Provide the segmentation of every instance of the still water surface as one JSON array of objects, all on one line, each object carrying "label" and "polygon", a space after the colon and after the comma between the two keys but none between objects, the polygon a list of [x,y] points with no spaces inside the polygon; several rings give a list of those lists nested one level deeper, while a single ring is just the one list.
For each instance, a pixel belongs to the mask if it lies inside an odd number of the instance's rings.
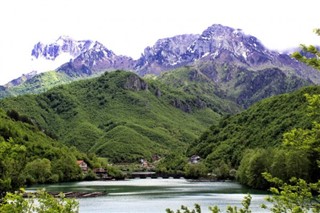
[{"label": "still water surface", "polygon": [[252,203],[251,205],[253,212],[265,212],[260,207],[260,203],[266,203],[264,199],[266,195],[258,191],[254,191],[234,182],[195,182],[182,179],[132,179],[123,181],[88,181],[69,183],[46,185],[39,185],[28,188],[28,190],[35,190],[39,188],[46,188],[47,191],[60,191],[64,192],[73,191],[105,191],[109,194],[105,196],[93,198],[85,198],[79,199],[80,213],[165,213],[165,208],[170,208],[173,210],[179,209],[182,204],[193,208],[194,203],[200,204],[203,212],[209,212],[208,207],[214,205],[218,205],[224,213],[227,205],[232,205],[241,206],[241,202],[244,196],[249,192],[252,196]]}]

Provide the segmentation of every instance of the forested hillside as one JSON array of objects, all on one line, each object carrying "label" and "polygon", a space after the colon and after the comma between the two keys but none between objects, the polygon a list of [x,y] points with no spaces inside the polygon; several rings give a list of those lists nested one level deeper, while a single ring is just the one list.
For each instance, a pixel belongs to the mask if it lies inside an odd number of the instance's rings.
[{"label": "forested hillside", "polygon": [[[316,86],[313,87],[307,87],[292,93],[285,94],[266,99],[255,104],[245,111],[233,116],[226,117],[219,122],[219,124],[211,126],[199,139],[194,141],[190,146],[188,150],[188,155],[197,154],[204,158],[207,166],[212,169],[218,167],[223,161],[232,167],[237,168],[246,152],[244,150],[257,148],[266,149],[281,146],[283,141],[283,134],[295,128],[311,129],[314,121],[320,122],[320,116],[312,117],[308,116],[308,103],[305,94],[320,94],[320,87]],[[267,151],[265,162],[271,154]]]},{"label": "forested hillside", "polygon": [[215,123],[224,115],[239,111],[239,107],[233,103],[203,96],[201,93],[197,96],[182,91],[178,91],[155,80],[144,81],[132,72],[116,71],[117,72],[106,73],[100,77],[76,82],[54,88],[47,92],[37,95],[28,95],[4,99],[0,101],[0,106],[6,110],[13,109],[20,113],[28,115],[46,132],[69,146],[74,146],[84,152],[93,152],[100,156],[107,157],[114,162],[131,162],[143,158],[150,159],[154,154],[163,155],[173,152],[183,152],[189,143],[197,138],[210,124]]},{"label": "forested hillside", "polygon": [[95,162],[84,154],[80,152],[75,148],[70,148],[51,138],[38,129],[31,119],[14,111],[11,110],[6,113],[0,108],[0,171],[0,197],[4,195],[5,192],[15,190],[26,184],[35,183],[71,181],[74,180],[81,180],[83,176],[79,166],[76,163],[78,159],[84,159],[92,166]]},{"label": "forested hillside", "polygon": [[70,82],[75,80],[77,78],[73,78],[63,73],[53,71],[49,71],[47,72],[41,73],[32,77],[32,78],[28,79],[24,79],[20,80],[21,77],[15,80],[22,83],[15,83],[18,85],[15,85],[12,83],[1,89],[0,87],[0,96],[1,98],[21,95],[26,94],[36,94],[47,91],[49,89],[62,84],[70,83]]}]

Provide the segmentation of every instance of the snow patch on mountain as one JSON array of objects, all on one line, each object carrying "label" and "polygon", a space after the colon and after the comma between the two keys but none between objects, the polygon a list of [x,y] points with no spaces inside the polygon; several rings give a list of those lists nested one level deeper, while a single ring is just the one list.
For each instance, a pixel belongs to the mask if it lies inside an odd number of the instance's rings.
[{"label": "snow patch on mountain", "polygon": [[83,53],[91,49],[98,43],[90,40],[83,40],[77,41],[68,36],[60,36],[55,42],[47,44],[40,42],[34,45],[34,47],[31,52],[31,56],[32,56],[30,65],[31,69],[38,72],[42,72],[50,70],[54,70],[63,64],[68,62],[74,59]]}]

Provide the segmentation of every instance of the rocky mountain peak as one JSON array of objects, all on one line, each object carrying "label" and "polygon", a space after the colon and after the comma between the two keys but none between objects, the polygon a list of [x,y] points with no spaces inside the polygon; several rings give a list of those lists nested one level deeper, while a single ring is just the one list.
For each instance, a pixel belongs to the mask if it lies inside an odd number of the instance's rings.
[{"label": "rocky mountain peak", "polygon": [[[212,38],[224,37],[231,34],[235,31],[233,28],[225,26],[219,24],[215,24],[209,27],[201,34],[200,39],[204,39],[204,40]],[[235,30],[238,31],[240,30]]]},{"label": "rocky mountain peak", "polygon": [[41,42],[38,42],[34,47],[31,52],[31,56],[35,59],[43,58],[47,60],[54,60],[63,54],[66,54],[70,56],[70,58],[74,58],[78,56],[83,52],[89,50],[94,42],[90,40],[83,40],[79,41],[75,40],[68,36],[61,36],[54,42],[49,44],[45,44]]},{"label": "rocky mountain peak", "polygon": [[143,75],[147,73],[151,68],[155,72],[159,72],[174,68],[184,62],[182,58],[183,54],[187,51],[188,48],[200,35],[186,34],[184,35],[180,35],[169,38],[160,39],[151,47],[147,47],[144,51],[140,58],[137,62],[135,68],[139,74]]},{"label": "rocky mountain peak", "polygon": [[218,24],[214,24],[202,32],[201,35],[181,35],[168,38],[160,39],[151,47],[147,47],[142,55],[137,61],[134,68],[138,74],[143,75],[150,73],[158,75],[162,72],[193,63],[199,60],[221,61],[226,62],[233,62],[247,66],[259,66],[267,63],[271,64],[275,62],[274,58],[277,57],[273,52],[268,50],[261,44],[257,38],[245,34],[242,30],[229,27]]},{"label": "rocky mountain peak", "polygon": [[59,37],[56,41],[56,43],[59,43],[59,41],[73,41],[75,40],[71,37],[67,35],[63,35],[59,36]]},{"label": "rocky mountain peak", "polygon": [[[188,49],[184,57],[187,61],[197,60],[204,57],[208,57],[212,59],[216,59],[223,58],[223,60],[229,60],[238,61],[245,64],[250,65],[255,65],[258,63],[264,63],[271,59],[271,53],[259,42],[257,38],[245,34],[242,30],[224,26],[220,25],[212,25],[204,31],[200,36]],[[263,59],[259,58],[259,56],[263,56]]]},{"label": "rocky mountain peak", "polygon": [[128,70],[132,70],[133,64],[134,62],[132,58],[124,56],[118,56],[112,51],[105,47],[102,43],[96,41],[90,44],[90,48],[86,51],[82,52],[79,56],[73,59],[57,68],[57,71],[64,72],[70,76],[86,76],[90,75],[104,71],[122,69]]},{"label": "rocky mountain peak", "polygon": [[[40,72],[51,70],[55,70],[59,72],[63,72],[72,77],[85,77],[107,71],[118,70],[116,69],[133,71],[142,76],[149,74],[159,75],[164,72],[185,66],[193,66],[200,70],[205,69],[205,73],[215,82],[220,81],[217,69],[226,72],[228,67],[234,67],[234,70],[244,69],[258,71],[267,68],[279,68],[288,75],[294,75],[316,83],[320,82],[319,72],[307,67],[299,62],[293,59],[287,54],[282,54],[266,49],[256,37],[245,34],[242,30],[229,27],[218,24],[214,24],[206,29],[199,35],[189,34],[181,35],[160,39],[152,46],[145,48],[140,58],[137,60],[124,56],[119,56],[99,42],[88,40],[77,41],[68,36],[60,36],[55,42],[48,44],[38,42],[34,47],[32,51],[33,61],[38,63],[31,70]],[[14,85],[23,82],[28,77],[24,76],[21,80],[15,81]],[[232,80],[229,74],[226,79]],[[53,62],[50,66],[48,62]]]},{"label": "rocky mountain peak", "polygon": [[91,48],[86,51],[83,52],[78,56],[82,59],[91,60],[101,60],[107,58],[111,58],[117,56],[111,50],[107,49],[104,45],[99,42],[96,41],[91,44]]}]

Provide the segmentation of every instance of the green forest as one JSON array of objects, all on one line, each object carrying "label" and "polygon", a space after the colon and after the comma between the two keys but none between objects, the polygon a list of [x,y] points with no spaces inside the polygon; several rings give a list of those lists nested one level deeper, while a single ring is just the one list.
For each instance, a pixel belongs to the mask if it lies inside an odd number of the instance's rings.
[{"label": "green forest", "polygon": [[[276,204],[272,212],[281,212],[291,206],[294,212],[304,212],[311,209],[318,213],[320,169],[320,86],[310,86],[288,93],[267,98],[253,104],[246,109],[248,103],[239,104],[231,98],[221,98],[222,91],[213,85],[202,73],[191,67],[185,67],[164,74],[159,77],[149,76],[142,78],[132,72],[122,71],[107,72],[98,77],[74,82],[56,87],[39,94],[31,94],[5,98],[0,101],[0,198],[22,187],[37,183],[52,183],[95,179],[92,168],[106,168],[112,177],[125,177],[124,172],[134,170],[149,170],[166,175],[182,176],[193,179],[202,178],[216,180],[235,180],[252,188],[266,190],[272,187],[270,191],[278,196],[269,198],[270,202]],[[309,65],[319,69],[319,60],[314,58],[309,59],[297,53],[292,56]],[[89,172],[84,174],[77,163],[78,159],[88,163]],[[250,195],[244,199],[242,212],[250,212]],[[152,162],[152,166],[144,169],[136,165],[142,159]],[[320,54],[311,47],[303,46],[303,50],[315,54]],[[195,156],[199,158],[196,163],[190,163],[190,159]],[[212,207],[211,212],[219,212],[218,207]],[[197,205],[193,212],[201,212]],[[10,194],[20,199],[21,194]],[[122,165],[122,167],[112,166],[108,163]],[[229,212],[238,212],[230,207]],[[185,208],[184,212],[191,212]]]},{"label": "green forest", "polygon": [[13,191],[30,184],[39,183],[53,183],[71,181],[78,181],[88,178],[83,174],[76,160],[85,160],[91,168],[97,168],[107,166],[105,161],[101,160],[93,154],[86,154],[73,147],[69,147],[54,139],[41,130],[31,119],[24,115],[20,114],[13,110],[6,112],[0,109],[0,160],[0,176],[0,196],[4,196],[7,191]]},{"label": "green forest", "polygon": [[[161,156],[161,160],[155,164],[153,170],[161,174],[180,175],[191,178],[237,179],[242,183],[254,188],[266,189],[270,186],[260,173],[267,171],[286,180],[293,176],[313,180],[317,179],[318,170],[314,160],[315,154],[310,155],[306,150],[290,149],[282,144],[291,130],[304,129],[316,132],[314,122],[319,122],[319,117],[306,113],[314,94],[320,94],[320,87],[316,86],[306,87],[297,91],[265,99],[255,104],[246,110],[239,113],[237,106],[223,110],[228,103],[216,98],[209,98],[208,94],[212,89],[201,76],[197,76],[198,81],[188,82],[189,76],[195,76],[194,70],[183,69],[174,75],[181,76],[180,81],[169,78],[176,83],[168,82],[165,84],[152,78],[142,79],[130,72],[119,71],[105,74],[100,77],[76,82],[58,87],[38,95],[25,95],[1,100],[0,105],[3,109],[3,114],[10,120],[11,124],[27,125],[46,139],[42,143],[42,139],[32,140],[32,145],[36,140],[38,146],[50,146],[50,148],[42,148],[42,152],[25,142],[30,138],[29,133],[13,133],[14,129],[7,127],[1,133],[4,143],[13,144],[18,136],[24,142],[30,156],[20,168],[29,174],[36,165],[41,165],[46,172],[41,172],[42,176],[38,174],[24,175],[20,183],[36,183],[79,180],[83,178],[79,169],[75,163],[77,159],[85,159],[92,169],[94,164],[101,164],[96,156],[107,158],[109,162],[137,164],[141,158],[151,161],[153,156]],[[66,177],[66,173],[58,170],[60,159],[64,159],[64,153],[75,153],[67,156],[74,168],[69,170],[71,174]],[[188,158],[196,154],[202,158],[199,164],[188,164]],[[63,151],[51,150],[51,146],[59,146]],[[201,91],[202,96],[194,96]],[[213,123],[209,130],[204,129]],[[10,125],[6,121],[1,125]],[[252,168],[250,175],[247,168]]]},{"label": "green forest", "polygon": [[[209,130],[204,133],[196,140],[192,143],[187,152],[189,156],[196,154],[204,158],[208,168],[212,170],[218,167],[221,163],[229,165],[232,168],[238,168],[242,159],[249,160],[248,156],[254,157],[253,153],[265,164],[271,164],[278,161],[283,162],[284,159],[276,159],[279,157],[287,158],[288,161],[293,160],[301,161],[300,163],[296,162],[288,162],[288,164],[297,165],[297,169],[287,168],[288,171],[297,172],[299,167],[307,162],[314,162],[309,168],[315,168],[314,156],[309,156],[302,150],[293,150],[289,151],[282,145],[288,132],[298,129],[313,130],[313,122],[319,122],[319,117],[315,116],[310,116],[306,109],[310,108],[308,103],[309,97],[320,93],[320,87],[315,86],[313,87],[307,87],[292,93],[277,96],[263,100],[239,114],[222,119],[218,125],[211,126]],[[260,170],[268,170],[265,165],[254,165],[257,167],[252,170],[263,180]],[[253,178],[255,183],[248,185],[258,188],[266,188],[266,185],[256,182],[256,177]],[[273,169],[278,170],[284,169],[283,165],[279,165],[273,164]],[[301,177],[307,177],[311,174],[307,171],[301,171]],[[287,174],[288,179],[293,174]],[[244,164],[241,168],[247,168]],[[305,169],[309,166],[301,166]],[[316,171],[309,171],[314,174]],[[250,160],[257,163],[259,161]],[[309,96],[304,95],[309,93]]]},{"label": "green forest", "polygon": [[228,101],[219,101],[220,105],[215,104],[216,99],[204,96],[195,96],[172,88],[152,80],[146,81],[131,72],[118,71],[106,73],[100,77],[76,82],[58,87],[38,95],[26,95],[0,100],[0,106],[5,110],[14,110],[31,118],[38,124],[41,129],[53,137],[62,141],[65,145],[77,147],[80,151],[95,153],[100,156],[108,158],[112,162],[134,162],[142,158],[150,160],[153,155],[163,155],[170,154],[171,150],[183,153],[189,142],[195,140],[211,123],[217,123],[221,116],[240,109],[235,105],[227,108]]}]

